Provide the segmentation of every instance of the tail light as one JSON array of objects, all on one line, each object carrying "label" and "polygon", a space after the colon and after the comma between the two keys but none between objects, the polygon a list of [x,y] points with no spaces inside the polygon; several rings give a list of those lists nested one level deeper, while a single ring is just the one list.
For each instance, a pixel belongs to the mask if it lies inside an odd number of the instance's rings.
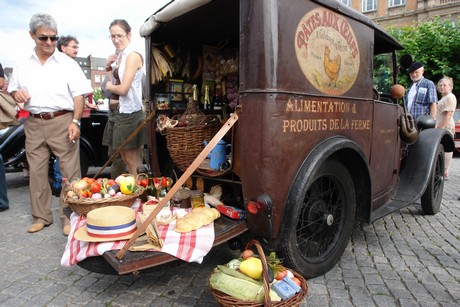
[{"label": "tail light", "polygon": [[264,215],[268,217],[270,217],[272,209],[272,202],[270,198],[266,195],[261,195],[256,198],[256,200],[249,200],[247,203],[246,207],[248,213],[255,215]]}]

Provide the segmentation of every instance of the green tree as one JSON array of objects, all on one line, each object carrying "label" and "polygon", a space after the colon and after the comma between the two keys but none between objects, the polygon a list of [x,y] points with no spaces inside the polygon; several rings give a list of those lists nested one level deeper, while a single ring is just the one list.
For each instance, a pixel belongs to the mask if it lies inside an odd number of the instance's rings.
[{"label": "green tree", "polygon": [[[424,76],[436,83],[444,75],[451,76],[454,80],[454,92],[460,99],[460,27],[458,26],[460,19],[456,21],[434,17],[421,22],[415,22],[410,25],[397,28],[391,27],[387,30],[391,35],[398,39],[405,49],[398,52],[398,58],[405,54],[410,54],[414,60],[423,63],[425,70]],[[402,72],[399,77],[399,83],[406,86],[410,83],[410,79],[406,73]]]}]

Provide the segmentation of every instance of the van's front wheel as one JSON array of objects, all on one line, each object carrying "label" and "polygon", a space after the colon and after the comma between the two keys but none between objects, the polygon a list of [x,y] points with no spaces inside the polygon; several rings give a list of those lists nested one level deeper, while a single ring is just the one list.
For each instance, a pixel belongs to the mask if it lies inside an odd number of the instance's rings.
[{"label": "van's front wheel", "polygon": [[315,174],[300,173],[296,179],[290,194],[288,202],[292,209],[287,212],[284,220],[288,225],[279,251],[287,267],[291,267],[302,275],[308,278],[324,274],[335,265],[343,253],[348,243],[354,225],[356,202],[355,189],[351,175],[341,162],[334,160],[327,160]]},{"label": "van's front wheel", "polygon": [[444,171],[445,167],[444,154],[444,149],[441,143],[438,147],[436,159],[434,162],[434,166],[431,172],[427,188],[421,198],[421,203],[424,214],[429,215],[433,215],[439,212],[443,194],[444,184]]}]

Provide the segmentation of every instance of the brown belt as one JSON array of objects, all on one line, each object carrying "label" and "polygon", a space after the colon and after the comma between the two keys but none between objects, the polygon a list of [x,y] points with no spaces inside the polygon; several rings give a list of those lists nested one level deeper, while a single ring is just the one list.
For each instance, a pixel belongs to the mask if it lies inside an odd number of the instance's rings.
[{"label": "brown belt", "polygon": [[112,103],[114,104],[109,104],[109,110],[112,111],[118,111],[119,109],[119,103]]},{"label": "brown belt", "polygon": [[63,111],[49,112],[45,112],[36,114],[32,114],[32,116],[36,118],[40,118],[46,120],[52,119],[54,118],[65,114],[70,112],[72,111],[66,110],[61,110]]}]

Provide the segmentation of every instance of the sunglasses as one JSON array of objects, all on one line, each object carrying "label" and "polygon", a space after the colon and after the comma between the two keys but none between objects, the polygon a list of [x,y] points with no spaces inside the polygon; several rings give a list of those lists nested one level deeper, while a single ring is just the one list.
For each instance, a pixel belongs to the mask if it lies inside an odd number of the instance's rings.
[{"label": "sunglasses", "polygon": [[48,40],[48,38],[51,42],[55,42],[59,40],[59,36],[55,35],[50,36],[40,35],[42,36],[37,36],[38,40],[42,41],[43,42],[47,42]]}]

